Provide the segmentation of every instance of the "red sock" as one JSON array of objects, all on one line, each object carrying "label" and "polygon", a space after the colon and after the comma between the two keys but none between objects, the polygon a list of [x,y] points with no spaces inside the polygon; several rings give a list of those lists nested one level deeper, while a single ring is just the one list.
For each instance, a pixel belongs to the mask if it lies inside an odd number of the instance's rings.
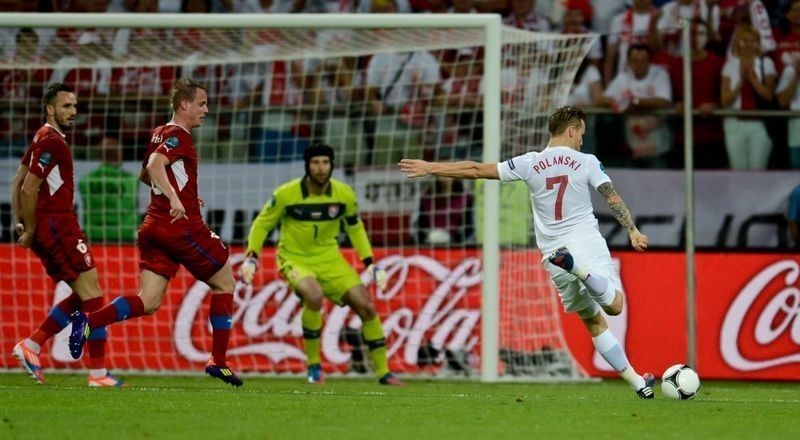
[{"label": "red sock", "polygon": [[110,303],[96,312],[87,314],[89,325],[92,329],[103,327],[112,323],[129,319],[144,315],[144,306],[140,297],[134,295],[117,297]]},{"label": "red sock", "polygon": [[81,301],[77,294],[73,293],[66,298],[55,305],[51,310],[48,315],[38,328],[29,339],[41,346],[54,335],[58,333],[70,323],[69,316],[74,311],[80,306]]},{"label": "red sock", "polygon": [[214,364],[219,366],[226,365],[226,354],[232,322],[233,300],[233,296],[231,293],[211,294],[210,313],[210,320],[213,331],[212,337],[213,341],[212,352],[212,357]]},{"label": "red sock", "polygon": [[[107,338],[106,327],[100,327],[98,328],[93,328],[87,340],[88,357],[88,367],[91,369],[100,369],[104,368],[105,347]],[[92,313],[98,311],[103,307],[104,301],[102,297],[98,297],[83,301],[82,306],[83,313]]]}]

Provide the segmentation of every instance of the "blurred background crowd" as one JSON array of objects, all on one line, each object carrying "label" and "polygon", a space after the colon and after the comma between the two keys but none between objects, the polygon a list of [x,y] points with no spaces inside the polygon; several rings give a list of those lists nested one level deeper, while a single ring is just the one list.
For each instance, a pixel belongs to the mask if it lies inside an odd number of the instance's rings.
[{"label": "blurred background crowd", "polygon": [[[537,32],[602,34],[577,73],[568,102],[582,106],[591,114],[585,150],[598,154],[608,166],[646,168],[682,168],[682,122],[683,80],[679,19],[691,20],[695,158],[697,168],[768,169],[800,168],[800,120],[786,111],[800,109],[797,72],[800,65],[800,0],[178,0],[0,0],[0,11],[45,12],[211,13],[384,12],[429,13],[491,12],[501,14],[506,25]],[[97,158],[96,147],[110,137],[121,143],[124,159],[135,159],[151,128],[164,120],[162,103],[174,78],[188,75],[208,84],[212,110],[220,115],[201,134],[211,140],[203,154],[208,160],[245,161],[292,160],[309,139],[332,127],[308,109],[345,103],[368,116],[394,114],[403,130],[417,131],[420,154],[430,158],[480,158],[481,56],[480,50],[415,52],[329,60],[219,65],[191,64],[191,57],[213,47],[222,51],[276,37],[267,32],[244,34],[240,40],[222,44],[210,33],[191,30],[95,29],[5,29],[0,29],[0,113],[0,145],[6,157],[18,157],[40,120],[38,109],[25,107],[37,101],[43,84],[62,80],[76,87],[84,111],[73,138],[77,158]],[[357,128],[367,156],[348,159],[353,165],[381,163],[374,133],[387,132],[377,119]],[[457,108],[448,118],[428,119],[431,107]],[[141,59],[142,67],[113,67],[118,59]],[[145,65],[149,59],[178,59],[174,65]],[[502,89],[513,87],[504,77]]]}]

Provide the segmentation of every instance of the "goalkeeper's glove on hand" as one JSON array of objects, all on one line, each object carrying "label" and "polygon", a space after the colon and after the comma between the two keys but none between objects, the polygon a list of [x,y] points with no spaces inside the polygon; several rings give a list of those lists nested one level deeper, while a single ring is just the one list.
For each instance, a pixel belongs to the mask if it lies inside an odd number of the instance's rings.
[{"label": "goalkeeper's glove on hand", "polygon": [[240,266],[240,277],[243,282],[247,284],[251,284],[257,270],[258,266],[258,260],[255,254],[249,253],[244,260]]},{"label": "goalkeeper's glove on hand", "polygon": [[388,275],[386,271],[374,264],[370,264],[367,269],[371,275],[373,280],[378,288],[382,291],[386,289],[388,281]]}]

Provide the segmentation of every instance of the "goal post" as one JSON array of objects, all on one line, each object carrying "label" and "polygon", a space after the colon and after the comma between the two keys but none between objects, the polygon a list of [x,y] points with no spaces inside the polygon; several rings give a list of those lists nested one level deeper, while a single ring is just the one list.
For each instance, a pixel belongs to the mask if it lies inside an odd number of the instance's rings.
[{"label": "goal post", "polygon": [[[123,170],[135,174],[142,158],[140,151],[150,129],[169,120],[166,93],[171,79],[189,74],[209,83],[210,114],[205,125],[194,132],[200,154],[200,192],[206,203],[206,219],[232,247],[231,261],[238,264],[250,220],[276,187],[290,178],[302,176],[302,148],[316,138],[334,145],[337,157],[334,177],[351,184],[358,195],[377,258],[390,268],[391,279],[405,283],[378,293],[379,312],[402,306],[403,312],[383,317],[394,369],[409,374],[440,374],[453,364],[486,382],[508,379],[575,379],[583,374],[569,352],[560,325],[558,299],[541,264],[532,238],[530,205],[520,187],[492,181],[463,184],[464,203],[443,208],[440,200],[453,194],[448,183],[429,180],[404,181],[394,163],[401,157],[494,162],[546,145],[548,112],[565,101],[577,71],[596,35],[535,34],[503,26],[496,14],[150,14],[36,14],[0,13],[0,28],[77,30],[79,35],[64,50],[75,51],[75,60],[63,61],[56,50],[27,61],[0,61],[0,71],[26,70],[29,93],[55,77],[89,86],[77,96],[86,115],[76,131],[76,197],[83,224],[93,203],[107,203],[90,183],[79,189],[79,180],[90,174],[103,156],[96,151],[116,142],[123,145]],[[154,317],[141,319],[110,328],[110,341],[113,369],[188,371],[208,350],[209,332],[200,322],[204,289],[184,274],[174,281],[167,298],[186,296]],[[231,354],[244,357],[244,371],[300,373],[299,304],[275,273],[264,273],[256,286],[237,285],[235,318],[243,327],[233,333]],[[44,272],[33,255],[15,248],[10,239],[0,257],[5,268],[0,299],[4,320],[25,318],[25,323],[2,335],[5,346],[31,331],[52,304],[53,294],[42,295]],[[98,271],[108,300],[135,287],[138,276],[133,244],[121,232],[90,241],[102,264]],[[323,335],[323,361],[338,362],[335,372],[353,371],[353,360],[340,343],[357,352],[344,330],[358,328],[358,321],[325,307],[326,320],[339,325]],[[0,142],[10,145],[31,134],[28,126],[13,125],[14,118],[36,119],[41,113],[33,95],[23,98],[0,96],[0,108],[10,128],[0,128]],[[53,350],[48,368],[77,368]],[[108,210],[96,217],[107,228],[122,228]],[[152,361],[147,350],[171,350],[167,360]],[[147,190],[138,188],[138,213],[147,206]],[[170,51],[172,42],[197,49],[191,53]],[[479,330],[472,312],[474,291],[478,292]],[[5,168],[14,169],[19,159],[4,153]],[[138,71],[137,83],[124,86],[129,70]],[[34,295],[29,301],[12,298],[8,291]],[[516,197],[516,207],[504,206],[504,197]],[[441,290],[440,310],[429,305]],[[439,212],[447,224],[437,226],[433,212]],[[73,72],[82,68],[92,71],[90,78]],[[519,218],[505,216],[516,209]],[[47,306],[35,303],[46,296]],[[369,94],[378,89],[378,101]]]}]

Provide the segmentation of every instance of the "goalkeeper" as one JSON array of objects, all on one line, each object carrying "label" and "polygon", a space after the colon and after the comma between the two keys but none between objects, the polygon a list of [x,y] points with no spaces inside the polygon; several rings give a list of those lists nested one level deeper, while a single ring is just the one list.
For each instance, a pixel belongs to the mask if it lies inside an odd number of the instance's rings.
[{"label": "goalkeeper", "polygon": [[280,222],[281,228],[277,257],[277,266],[292,290],[303,299],[302,320],[304,344],[307,360],[309,383],[318,384],[325,383],[319,350],[322,325],[322,301],[323,295],[337,305],[349,305],[362,319],[362,332],[381,384],[403,386],[402,382],[389,371],[382,325],[371,297],[355,270],[344,258],[339,249],[337,239],[342,222],[358,254],[379,288],[385,289],[388,275],[374,264],[371,247],[363,223],[358,217],[356,196],[351,186],[331,178],[335,153],[330,146],[315,142],[304,150],[305,176],[279,186],[254,221],[249,232],[246,258],[241,267],[242,280],[248,284],[252,282],[259,263],[258,255],[269,232]]}]

